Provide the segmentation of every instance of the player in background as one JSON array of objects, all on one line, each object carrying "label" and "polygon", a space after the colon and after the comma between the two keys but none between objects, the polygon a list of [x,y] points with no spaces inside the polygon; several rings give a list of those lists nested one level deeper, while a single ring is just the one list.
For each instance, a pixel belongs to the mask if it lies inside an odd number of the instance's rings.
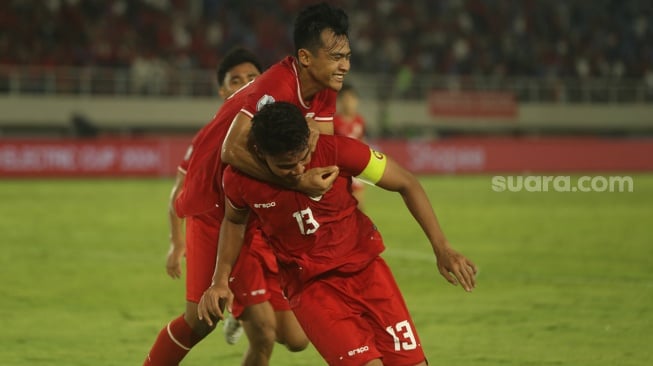
[{"label": "player in background", "polygon": [[[236,91],[259,76],[263,70],[256,56],[249,51],[241,47],[236,47],[229,51],[222,60],[217,69],[218,94],[223,100],[229,97]],[[181,278],[183,257],[186,253],[185,220],[177,216],[174,210],[174,203],[183,185],[187,171],[188,164],[193,148],[191,144],[178,168],[176,179],[171,192],[168,209],[170,233],[170,247],[167,255],[166,268],[168,274],[172,279]],[[242,328],[240,322],[234,321],[225,321],[225,335],[228,343],[234,344],[242,334]],[[202,221],[191,221],[188,225],[201,225]],[[187,276],[187,281],[193,281],[196,275]],[[229,316],[227,320],[233,320],[233,316]],[[193,232],[192,228],[188,232]]]},{"label": "player in background", "polygon": [[[185,222],[186,232],[184,241],[184,220],[178,216],[174,204],[178,196],[182,193],[191,158],[194,153],[201,153],[201,146],[196,145],[205,133],[206,126],[195,137],[179,167],[176,181],[171,194],[169,212],[171,246],[167,257],[166,268],[169,275],[173,278],[181,277],[182,260],[185,254],[187,263],[186,290],[186,309],[183,315],[172,320],[160,332],[145,361],[144,365],[178,365],[190,349],[212,331],[214,327],[208,327],[202,322],[197,321],[197,304],[203,291],[210,285],[214,264],[212,257],[216,254],[220,222],[215,220],[217,208],[213,207],[213,212],[187,216]],[[226,54],[217,71],[220,96],[226,99],[260,74],[262,69],[255,55],[242,48],[237,48]],[[267,353],[268,343],[251,343],[244,360],[245,365],[257,365],[257,355]],[[287,328],[299,334],[296,338],[287,341],[291,350],[300,350],[306,347],[308,341],[299,326]],[[259,259],[244,255],[242,261],[253,267],[260,267]],[[288,307],[287,302],[278,290],[275,300],[283,303],[284,310]],[[297,322],[292,315],[293,324]]]},{"label": "player in background", "polygon": [[[337,104],[337,111],[334,117],[334,134],[348,137],[360,140],[364,140],[365,134],[365,120],[358,110],[360,101],[357,91],[353,88],[351,84],[344,84],[338,95]],[[359,209],[363,210],[364,204],[364,184],[361,180],[354,178],[352,184],[352,193],[357,200]]]},{"label": "player in background", "polygon": [[[222,172],[225,166],[222,160],[223,156],[252,174],[312,195],[322,194],[330,188],[337,176],[337,167],[318,167],[307,172],[300,181],[287,181],[270,174],[265,166],[250,152],[247,139],[251,117],[264,105],[275,100],[289,101],[302,109],[307,121],[313,127],[310,141],[317,141],[317,130],[327,133],[333,133],[332,120],[335,112],[336,96],[349,69],[350,52],[348,37],[348,20],[345,13],[324,3],[306,7],[298,16],[294,26],[295,54],[284,59],[274,65],[251,83],[228,98],[213,119],[193,141],[194,150],[188,164],[188,170],[182,191],[175,201],[174,208],[178,216],[200,216],[211,221],[218,229],[224,214],[224,198],[220,184]],[[269,299],[274,288],[270,282],[276,280],[276,276],[267,276],[276,270],[276,259],[263,239],[252,240],[248,231],[247,253],[241,253],[241,258],[245,255],[259,256],[261,262],[266,264],[265,273],[259,273],[255,276],[241,268],[234,268],[231,284],[237,302],[245,307],[241,319],[251,346],[247,356],[256,357],[256,364],[267,364],[275,339],[295,351],[304,347],[306,343],[300,344],[301,338],[294,330],[299,326],[286,301],[287,311],[279,311]],[[177,329],[185,338],[174,351],[176,359],[180,360],[197,341],[189,327]],[[242,292],[252,281],[262,279],[271,291]],[[159,336],[169,345],[173,343],[164,328]],[[252,355],[250,351],[253,344],[257,344],[263,352]],[[294,335],[294,339],[282,339],[281,334]],[[215,262],[213,255],[211,269],[212,274]],[[246,321],[255,317],[261,321]],[[209,274],[207,287],[212,280]],[[248,325],[259,328],[251,330]]]},{"label": "player in background", "polygon": [[[418,335],[401,294],[388,267],[380,256],[384,248],[383,240],[371,220],[358,209],[349,189],[352,176],[358,176],[386,190],[399,192],[412,215],[422,228],[432,247],[439,272],[452,284],[460,283],[467,292],[475,287],[476,267],[472,262],[452,248],[441,229],[428,197],[417,179],[390,158],[359,141],[341,136],[321,136],[312,152],[309,143],[309,131],[298,108],[288,103],[278,102],[266,106],[254,117],[251,132],[253,145],[259,157],[273,173],[285,179],[299,179],[307,169],[317,166],[335,164],[341,169],[332,189],[319,197],[312,197],[252,178],[230,167],[224,171],[223,182],[227,202],[225,218],[222,224],[217,262],[212,285],[203,295],[198,308],[199,316],[209,324],[213,323],[212,317],[221,317],[221,306],[230,296],[229,275],[243,245],[242,236],[246,230],[248,216],[256,217],[278,260],[282,284],[294,312],[312,343],[330,365],[427,365]],[[269,203],[264,208],[259,202]]]},{"label": "player in background", "polygon": [[[256,56],[244,48],[237,47],[227,53],[218,67],[216,72],[219,96],[224,100],[230,96],[236,91],[260,75],[263,70]],[[185,220],[177,216],[174,209],[174,203],[184,183],[190,157],[194,148],[190,145],[182,161],[178,166],[176,179],[172,189],[169,201],[168,211],[170,234],[169,233],[170,246],[167,257],[166,270],[169,276],[174,279],[180,278],[182,274],[182,262],[186,252]]]}]

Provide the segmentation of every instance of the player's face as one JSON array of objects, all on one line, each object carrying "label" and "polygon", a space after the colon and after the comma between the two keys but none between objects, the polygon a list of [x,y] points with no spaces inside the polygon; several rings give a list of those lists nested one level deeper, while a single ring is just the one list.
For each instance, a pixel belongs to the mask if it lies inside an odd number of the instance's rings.
[{"label": "player's face", "polygon": [[222,98],[226,99],[239,89],[251,81],[256,77],[260,75],[260,73],[256,67],[251,62],[246,62],[237,65],[230,69],[225,75],[225,79],[223,80],[223,84],[220,88],[219,92]]},{"label": "player's face", "polygon": [[266,155],[264,158],[272,173],[292,183],[298,182],[305,170],[311,159],[310,149],[308,147],[300,151],[283,154],[276,156]]},{"label": "player's face", "polygon": [[323,87],[339,91],[342,87],[344,79],[350,68],[351,51],[348,38],[343,35],[337,37],[331,29],[326,29],[321,33],[322,45],[315,53],[308,52],[311,61],[308,67],[309,72],[315,81]]}]

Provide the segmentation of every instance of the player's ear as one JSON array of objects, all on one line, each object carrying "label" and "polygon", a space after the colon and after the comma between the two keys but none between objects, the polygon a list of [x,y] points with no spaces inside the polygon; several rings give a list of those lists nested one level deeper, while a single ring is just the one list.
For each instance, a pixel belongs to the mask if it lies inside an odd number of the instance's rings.
[{"label": "player's ear", "polygon": [[298,50],[298,60],[300,64],[304,67],[306,67],[310,65],[311,59],[311,52],[306,49],[302,48]]}]

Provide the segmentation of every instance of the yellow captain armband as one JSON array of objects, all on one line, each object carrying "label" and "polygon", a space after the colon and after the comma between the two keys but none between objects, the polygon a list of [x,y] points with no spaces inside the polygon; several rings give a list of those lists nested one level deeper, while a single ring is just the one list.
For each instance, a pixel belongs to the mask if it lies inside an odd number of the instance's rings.
[{"label": "yellow captain armband", "polygon": [[387,161],[387,157],[383,153],[370,149],[370,153],[371,152],[369,161],[366,167],[357,177],[367,183],[373,185],[377,183],[382,177],[386,167]]}]

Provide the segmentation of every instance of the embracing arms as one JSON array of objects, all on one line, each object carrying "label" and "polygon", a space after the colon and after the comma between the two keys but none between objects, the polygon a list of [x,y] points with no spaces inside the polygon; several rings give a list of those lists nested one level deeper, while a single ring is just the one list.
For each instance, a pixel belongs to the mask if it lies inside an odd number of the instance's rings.
[{"label": "embracing arms", "polygon": [[[257,179],[283,186],[289,189],[300,191],[310,196],[320,196],[330,189],[337,176],[338,169],[334,166],[320,167],[308,170],[303,176],[299,184],[290,183],[272,174],[264,163],[257,158],[249,141],[249,132],[251,128],[251,119],[243,112],[237,114],[230,127],[223,144],[221,153],[222,161],[233,166],[244,173]],[[317,123],[311,119],[307,119],[311,132],[309,145],[314,149],[320,133],[333,133],[333,124],[326,122]]]}]

